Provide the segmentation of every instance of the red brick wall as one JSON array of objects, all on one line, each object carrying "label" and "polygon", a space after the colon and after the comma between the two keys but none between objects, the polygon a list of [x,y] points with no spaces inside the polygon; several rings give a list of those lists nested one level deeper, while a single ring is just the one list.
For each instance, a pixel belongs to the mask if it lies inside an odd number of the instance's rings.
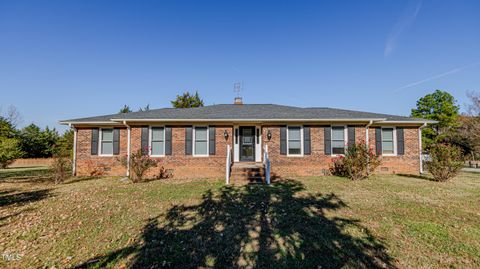
[{"label": "red brick wall", "polygon": [[[174,178],[221,178],[225,176],[225,171],[227,144],[232,145],[232,126],[216,126],[216,154],[208,157],[195,157],[191,155],[185,155],[185,128],[182,126],[172,126],[172,155],[169,156],[154,158],[160,161],[159,166],[151,169],[147,173],[147,177],[153,177],[158,175],[160,167],[167,169],[172,169]],[[127,128],[122,128],[120,132],[120,154],[112,157],[106,157],[95,155],[91,155],[91,129],[78,129],[77,138],[77,175],[82,176],[89,176],[94,169],[103,171],[105,175],[120,176],[126,175],[126,167],[121,165],[120,159],[127,156]],[[131,126],[131,153],[138,151],[141,147],[141,127]],[[229,136],[227,141],[224,139],[224,130],[228,132]]]},{"label": "red brick wall", "polygon": [[[264,126],[263,133],[263,141],[268,145],[272,171],[275,175],[283,177],[296,176],[315,176],[324,175],[328,170],[332,162],[332,157],[324,154],[324,127],[318,126],[311,126],[311,155],[305,155],[302,157],[292,157],[284,155],[280,155],[280,126]],[[382,164],[377,170],[378,173],[395,173],[418,174],[419,170],[418,128],[404,128],[405,142],[405,155],[401,156],[381,157]],[[355,139],[357,143],[365,142],[366,138],[366,131],[365,127],[355,127]],[[370,127],[369,135],[370,147],[375,149],[375,130]],[[272,139],[268,142],[267,135],[269,129],[272,134]]]},{"label": "red brick wall", "polygon": [[[379,167],[376,172],[379,173],[385,173],[408,174],[419,174],[420,164],[418,133],[419,129],[418,127],[404,127],[404,139],[405,151],[404,155],[392,156],[382,156],[381,159],[382,163]],[[371,127],[369,130],[369,139],[370,147],[375,150],[375,128]]]},{"label": "red brick wall", "polygon": [[95,170],[107,175],[122,176],[126,175],[126,167],[122,165],[120,159],[119,161],[120,156],[127,156],[127,128],[120,128],[120,155],[108,156],[91,155],[91,140],[92,128],[77,128],[76,163],[76,175],[81,176],[89,176]]},{"label": "red brick wall", "polygon": [[[232,132],[232,126],[216,126],[216,154],[205,157],[196,157],[192,155],[185,155],[185,127],[181,126],[172,126],[172,155],[163,157],[157,158],[160,162],[159,167],[150,169],[147,174],[147,176],[155,176],[158,172],[160,167],[162,166],[166,169],[173,169],[173,174],[174,178],[224,178],[225,176],[227,143],[231,145],[233,137]],[[141,147],[141,127],[131,127],[131,140],[132,152],[138,151]],[[224,135],[225,130],[228,132],[229,136],[227,141],[225,140]]]},{"label": "red brick wall", "polygon": [[[304,155],[304,157],[292,157],[284,155],[280,155],[280,126],[264,126],[262,135],[263,135],[262,139],[268,146],[269,156],[271,163],[271,168],[272,174],[282,177],[295,176],[315,176],[324,175],[328,170],[331,160],[330,156],[324,155],[324,134],[323,127],[315,126],[311,126],[311,155]],[[267,136],[269,130],[272,135],[272,139],[268,141]]]},{"label": "red brick wall", "polygon": [[[185,126],[172,126],[172,155],[156,158],[160,160],[159,167],[150,169],[147,175],[152,176],[157,175],[161,166],[167,169],[172,169],[174,178],[223,178],[225,174],[226,150],[229,143],[232,147],[233,131],[233,126],[216,126],[216,154],[208,157],[195,157],[191,155],[185,155]],[[280,155],[280,126],[276,125],[269,126],[263,126],[262,141],[269,146],[269,154],[272,166],[272,173],[282,177],[295,176],[319,176],[327,173],[333,158],[324,154],[324,126],[311,126],[311,154],[303,157],[291,157],[284,155]],[[99,167],[107,175],[126,176],[126,168],[118,161],[121,157],[127,155],[127,128],[122,128],[120,132],[120,155],[109,157],[92,156],[90,153],[91,129],[79,127],[77,137],[77,175],[89,175],[94,167]],[[404,128],[405,141],[405,156],[382,157],[382,163],[377,172],[382,173],[398,173],[419,174],[419,166],[418,128]],[[131,153],[139,150],[141,146],[141,126],[131,126]],[[365,141],[366,137],[366,130],[364,126],[356,127],[356,139],[357,143]],[[375,129],[371,127],[369,133],[369,139],[370,147],[375,148]],[[272,139],[268,142],[267,135],[269,129],[272,134]],[[225,129],[229,135],[227,142],[224,138]]]}]

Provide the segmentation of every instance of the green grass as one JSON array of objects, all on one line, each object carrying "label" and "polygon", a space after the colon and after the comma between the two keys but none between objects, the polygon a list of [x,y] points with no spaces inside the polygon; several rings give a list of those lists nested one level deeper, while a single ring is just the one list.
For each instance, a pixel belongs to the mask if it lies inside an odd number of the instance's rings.
[{"label": "green grass", "polygon": [[[234,267],[247,268],[332,268],[345,267],[362,268],[397,267],[401,268],[480,267],[480,174],[464,173],[450,182],[440,183],[418,178],[402,176],[379,176],[357,182],[335,177],[315,177],[284,180],[270,185],[225,186],[221,180],[199,180],[179,182],[172,180],[133,184],[116,178],[83,178],[70,180],[60,185],[54,185],[44,180],[35,184],[35,173],[14,175],[0,179],[0,253],[19,253],[23,257],[17,261],[0,261],[1,267],[126,267],[214,268]],[[49,175],[40,173],[39,178],[43,179]]]},{"label": "green grass", "polygon": [[43,166],[39,166],[37,167],[26,167],[16,168],[0,169],[0,181],[3,179],[17,179],[21,177],[25,179],[28,178],[32,178],[36,181],[38,181],[39,177],[44,176],[50,176],[51,171],[50,167]]}]

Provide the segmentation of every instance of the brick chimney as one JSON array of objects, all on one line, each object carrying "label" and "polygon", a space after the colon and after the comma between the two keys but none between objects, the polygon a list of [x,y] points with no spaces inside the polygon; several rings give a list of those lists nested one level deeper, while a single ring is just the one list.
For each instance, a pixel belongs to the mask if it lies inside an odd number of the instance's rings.
[{"label": "brick chimney", "polygon": [[234,102],[235,105],[243,105],[242,97],[235,97]]}]

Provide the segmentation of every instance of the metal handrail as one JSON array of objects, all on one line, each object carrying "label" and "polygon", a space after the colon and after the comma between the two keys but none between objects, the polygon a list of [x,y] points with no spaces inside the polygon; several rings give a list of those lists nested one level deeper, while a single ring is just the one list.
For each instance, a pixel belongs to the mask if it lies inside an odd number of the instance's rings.
[{"label": "metal handrail", "polygon": [[231,156],[231,149],[230,145],[227,145],[227,149],[226,164],[226,183],[227,185],[230,184],[230,177],[231,171],[230,173],[231,167],[231,161],[232,163]]},{"label": "metal handrail", "polygon": [[268,145],[265,145],[264,150],[263,162],[265,170],[265,176],[267,185],[270,185],[270,173],[271,165],[268,152]]}]

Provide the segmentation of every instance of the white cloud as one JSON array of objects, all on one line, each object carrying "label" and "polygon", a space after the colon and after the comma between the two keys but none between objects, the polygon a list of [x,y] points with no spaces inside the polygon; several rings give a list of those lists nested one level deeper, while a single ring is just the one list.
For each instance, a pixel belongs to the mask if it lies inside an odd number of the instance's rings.
[{"label": "white cloud", "polygon": [[417,1],[410,1],[402,15],[392,29],[389,35],[388,35],[384,51],[384,56],[389,56],[393,52],[397,45],[398,40],[402,33],[408,30],[414,22],[420,11],[423,1],[421,0],[420,1],[416,0]]}]

